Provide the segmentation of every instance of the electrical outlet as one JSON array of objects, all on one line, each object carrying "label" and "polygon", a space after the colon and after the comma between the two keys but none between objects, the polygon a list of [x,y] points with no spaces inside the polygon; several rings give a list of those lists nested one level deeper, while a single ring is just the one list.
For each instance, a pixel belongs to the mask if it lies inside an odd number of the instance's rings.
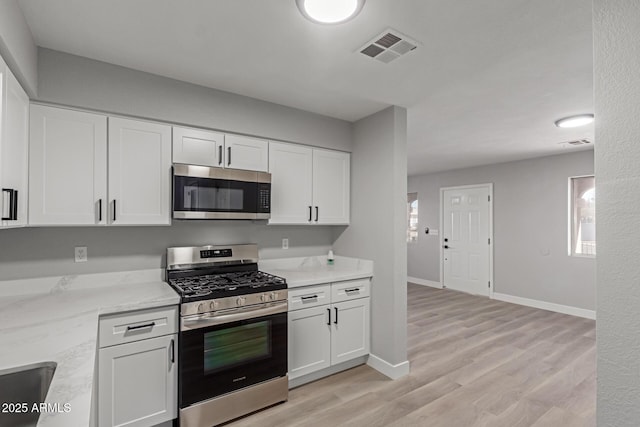
[{"label": "electrical outlet", "polygon": [[86,262],[88,258],[87,251],[87,247],[75,247],[75,261],[76,263],[81,262]]},{"label": "electrical outlet", "polygon": [[287,238],[283,238],[282,241],[282,249],[288,249],[289,247],[289,239]]}]

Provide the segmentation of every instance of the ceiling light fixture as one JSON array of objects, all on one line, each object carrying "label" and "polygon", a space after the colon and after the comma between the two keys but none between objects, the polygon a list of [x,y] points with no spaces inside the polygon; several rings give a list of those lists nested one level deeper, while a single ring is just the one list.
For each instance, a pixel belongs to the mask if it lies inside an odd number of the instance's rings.
[{"label": "ceiling light fixture", "polygon": [[557,127],[564,128],[570,128],[577,127],[589,124],[594,121],[594,114],[582,114],[580,115],[572,116],[563,118],[556,121],[555,124]]},{"label": "ceiling light fixture", "polygon": [[296,0],[296,4],[301,12],[305,17],[313,22],[323,24],[336,24],[345,22],[355,17],[361,10],[366,0]]}]

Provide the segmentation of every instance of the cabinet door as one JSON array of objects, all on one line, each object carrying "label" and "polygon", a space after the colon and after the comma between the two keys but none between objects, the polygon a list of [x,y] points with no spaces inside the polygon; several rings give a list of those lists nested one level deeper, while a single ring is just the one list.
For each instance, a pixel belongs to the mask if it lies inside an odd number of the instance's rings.
[{"label": "cabinet door", "polygon": [[312,148],[291,144],[270,142],[269,147],[269,171],[272,175],[271,211],[270,224],[309,224],[312,212],[312,197],[311,193],[312,183]]},{"label": "cabinet door", "polygon": [[1,177],[0,181],[3,191],[3,197],[0,201],[2,216],[11,219],[0,221],[0,227],[24,226],[27,222],[28,174],[28,144],[29,122],[29,99],[17,80],[7,67],[4,83],[4,92],[2,96],[4,106],[0,115],[1,124],[0,129],[0,138],[1,164],[0,169]]},{"label": "cabinet door", "polygon": [[313,192],[314,222],[321,224],[349,224],[350,206],[350,153],[327,150],[313,149]]},{"label": "cabinet door", "polygon": [[230,134],[226,134],[225,141],[225,162],[224,164],[226,168],[236,169],[251,170],[266,172],[268,169],[268,141],[239,135]]},{"label": "cabinet door", "polygon": [[[107,187],[107,117],[101,115],[58,108],[35,105],[31,105],[30,114],[29,181],[29,223],[35,225],[83,225],[103,223],[106,215]],[[99,205],[102,205],[102,221],[100,221]]]},{"label": "cabinet door", "polygon": [[170,224],[171,160],[171,127],[163,124],[109,117],[109,223],[119,225],[139,225]]},{"label": "cabinet door", "polygon": [[178,163],[216,167],[222,167],[224,155],[223,152],[225,135],[221,133],[189,128],[173,127],[173,162]]},{"label": "cabinet door", "polygon": [[369,298],[358,299],[339,303],[331,305],[332,317],[331,350],[331,363],[336,364],[361,356],[368,354],[370,346],[370,334],[369,330],[370,326],[369,313]]},{"label": "cabinet door", "polygon": [[290,380],[300,376],[305,375],[330,366],[331,362],[331,353],[330,349],[331,341],[331,330],[329,314],[329,305],[316,307],[299,310],[288,313],[288,374]]},{"label": "cabinet door", "polygon": [[177,417],[177,334],[170,335],[99,349],[98,408],[99,427],[124,426],[151,426]]}]

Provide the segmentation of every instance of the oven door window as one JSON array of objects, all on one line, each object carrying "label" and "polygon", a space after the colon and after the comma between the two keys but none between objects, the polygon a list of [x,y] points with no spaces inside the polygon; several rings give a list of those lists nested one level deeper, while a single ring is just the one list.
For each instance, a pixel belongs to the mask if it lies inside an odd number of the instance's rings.
[{"label": "oven door window", "polygon": [[204,375],[211,374],[245,364],[259,361],[270,357],[272,352],[271,347],[271,323],[267,320],[204,333],[204,356]]},{"label": "oven door window", "polygon": [[257,206],[257,183],[240,181],[174,176],[174,210],[179,211],[220,212],[256,212]]},{"label": "oven door window", "polygon": [[181,332],[179,344],[180,350],[180,407],[184,408],[195,403],[274,378],[285,375],[287,371],[287,312],[203,328],[189,330]]}]

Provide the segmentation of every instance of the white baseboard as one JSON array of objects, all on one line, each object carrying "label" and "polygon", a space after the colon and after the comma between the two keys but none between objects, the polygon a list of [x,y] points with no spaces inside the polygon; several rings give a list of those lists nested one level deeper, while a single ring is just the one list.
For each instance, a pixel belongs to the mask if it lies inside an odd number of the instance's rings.
[{"label": "white baseboard", "polygon": [[551,311],[596,320],[596,311],[558,304],[537,300],[520,297],[504,294],[494,292],[492,298],[497,300],[537,308]]},{"label": "white baseboard", "polygon": [[413,277],[407,277],[408,282],[420,285],[432,287],[436,288],[441,289],[443,288],[440,282],[433,281],[429,280],[421,279]]},{"label": "white baseboard", "polygon": [[409,374],[410,370],[410,364],[408,360],[398,364],[393,365],[386,361],[370,353],[367,364],[374,369],[394,380]]}]

